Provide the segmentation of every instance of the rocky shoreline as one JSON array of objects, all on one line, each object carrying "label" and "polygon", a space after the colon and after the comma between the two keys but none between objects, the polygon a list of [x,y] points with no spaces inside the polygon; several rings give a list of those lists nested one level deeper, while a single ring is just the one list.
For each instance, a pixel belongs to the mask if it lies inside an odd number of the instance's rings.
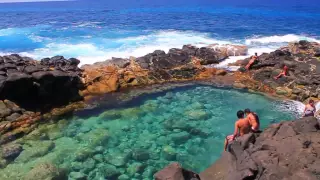
[{"label": "rocky shoreline", "polygon": [[[1,146],[10,148],[2,148],[2,168],[19,155],[22,150],[20,146],[12,146],[11,142],[31,132],[41,123],[72,113],[78,109],[89,108],[93,104],[102,100],[106,101],[111,100],[103,96],[112,92],[122,91],[134,87],[154,87],[146,91],[152,92],[156,89],[161,88],[163,83],[178,82],[189,82],[193,81],[220,86],[229,86],[240,89],[247,89],[253,91],[295,100],[304,101],[311,98],[316,100],[320,99],[320,91],[319,87],[320,81],[320,44],[302,41],[295,43],[291,43],[286,47],[281,48],[277,51],[259,56],[259,63],[254,65],[248,73],[238,72],[228,72],[224,70],[204,67],[204,65],[218,63],[225,59],[231,54],[242,55],[247,54],[247,48],[242,46],[216,47],[209,47],[197,48],[188,44],[181,49],[172,49],[167,53],[159,50],[141,57],[126,59],[115,58],[108,61],[88,65],[78,68],[79,60],[73,58],[69,59],[59,56],[36,61],[30,58],[13,55],[0,57],[0,78],[1,82],[0,97],[0,131],[1,135],[0,140]],[[284,77],[275,81],[272,77],[278,74],[284,64],[290,68],[288,77]],[[121,97],[125,99],[134,97],[146,92],[137,91],[137,93],[132,93],[127,97]],[[233,65],[242,66],[247,63],[249,59],[237,62]],[[304,133],[299,131],[300,135]]]},{"label": "rocky shoreline", "polygon": [[219,160],[210,167],[199,174],[199,175],[183,168],[176,164],[172,164],[155,174],[155,180],[162,180],[167,179],[182,180],[196,179],[201,180],[240,180],[249,179],[256,180],[260,179],[265,180],[289,180],[302,179],[315,180],[320,179],[319,173],[320,171],[320,135],[319,133],[320,129],[319,124],[314,117],[311,117],[272,125],[259,134],[247,134],[230,146],[230,152],[224,152]]}]

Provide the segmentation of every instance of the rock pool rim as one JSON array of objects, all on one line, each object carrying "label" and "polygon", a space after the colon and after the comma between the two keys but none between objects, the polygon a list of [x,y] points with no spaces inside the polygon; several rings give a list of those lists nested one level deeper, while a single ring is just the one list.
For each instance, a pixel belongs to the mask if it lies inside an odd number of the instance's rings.
[{"label": "rock pool rim", "polygon": [[[275,96],[270,94],[257,91],[253,91],[249,89],[243,89],[235,88],[231,85],[227,84],[223,85],[218,84],[207,81],[192,81],[188,82],[169,82],[161,84],[157,84],[149,86],[134,87],[126,89],[121,90],[117,92],[111,92],[97,97],[88,103],[88,108],[80,109],[71,114],[65,116],[73,116],[77,117],[85,118],[96,115],[102,113],[107,110],[126,108],[130,108],[141,105],[146,101],[160,96],[164,96],[166,93],[173,92],[178,92],[193,89],[199,87],[208,87],[216,89],[225,90],[231,90],[241,92],[241,93],[256,94],[268,99],[275,101],[283,101],[288,100],[287,98]],[[163,89],[157,89],[161,87]]]}]

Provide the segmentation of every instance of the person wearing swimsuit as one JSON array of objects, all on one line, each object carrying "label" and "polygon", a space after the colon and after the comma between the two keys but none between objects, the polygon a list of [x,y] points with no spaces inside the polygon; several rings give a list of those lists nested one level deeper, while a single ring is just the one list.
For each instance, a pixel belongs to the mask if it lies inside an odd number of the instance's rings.
[{"label": "person wearing swimsuit", "polygon": [[285,64],[283,68],[283,69],[278,75],[273,78],[276,80],[280,79],[279,78],[288,76],[288,68]]},{"label": "person wearing swimsuit", "polygon": [[249,70],[254,63],[255,63],[258,58],[258,54],[256,52],[254,56],[253,55],[249,62],[245,67],[246,70]]},{"label": "person wearing swimsuit", "polygon": [[311,98],[311,100],[309,100],[309,102],[305,107],[304,112],[304,116],[302,117],[307,117],[314,116],[315,114],[316,109],[315,106],[314,102]]},{"label": "person wearing swimsuit", "polygon": [[247,109],[244,110],[244,111],[246,115],[246,120],[247,118],[251,126],[251,131],[254,133],[262,132],[260,130],[260,123],[258,115],[254,112],[251,112],[251,110],[247,108]]},{"label": "person wearing swimsuit", "polygon": [[249,119],[244,118],[244,112],[240,110],[237,113],[238,120],[236,121],[235,125],[235,129],[233,134],[231,135],[226,136],[224,145],[224,149],[226,152],[231,142],[233,142],[237,137],[242,136],[246,134],[250,133],[250,128],[251,126],[248,120]]}]

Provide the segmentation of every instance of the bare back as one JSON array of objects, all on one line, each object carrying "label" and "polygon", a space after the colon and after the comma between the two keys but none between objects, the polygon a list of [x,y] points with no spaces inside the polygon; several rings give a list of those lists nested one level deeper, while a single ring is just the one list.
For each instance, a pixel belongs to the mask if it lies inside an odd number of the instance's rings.
[{"label": "bare back", "polygon": [[240,119],[236,122],[236,126],[239,130],[239,135],[241,136],[245,134],[247,134],[251,131],[251,127],[250,123],[248,119],[244,118],[245,119]]}]

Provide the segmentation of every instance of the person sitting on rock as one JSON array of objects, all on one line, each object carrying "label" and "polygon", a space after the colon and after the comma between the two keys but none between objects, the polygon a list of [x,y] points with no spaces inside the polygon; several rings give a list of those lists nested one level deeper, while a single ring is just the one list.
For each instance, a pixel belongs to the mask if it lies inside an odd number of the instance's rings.
[{"label": "person sitting on rock", "polygon": [[308,104],[305,105],[304,113],[303,117],[307,117],[314,116],[316,111],[314,100],[310,99]]},{"label": "person sitting on rock", "polygon": [[251,57],[251,58],[249,62],[245,67],[246,70],[249,70],[254,63],[258,60],[258,55],[256,52],[255,55]]},{"label": "person sitting on rock", "polygon": [[283,68],[283,70],[278,74],[280,75],[275,76],[274,79],[277,80],[282,77],[286,77],[288,74],[288,68],[285,64]]},{"label": "person sitting on rock", "polygon": [[240,109],[237,113],[238,120],[236,121],[235,125],[235,129],[233,134],[232,135],[228,135],[225,140],[224,146],[224,150],[227,151],[227,149],[231,142],[235,140],[236,138],[237,137],[242,136],[246,134],[250,133],[251,126],[247,118],[244,118],[244,112],[241,110]]},{"label": "person sitting on rock", "polygon": [[246,120],[247,118],[251,126],[251,130],[253,133],[257,133],[260,132],[260,123],[258,115],[254,112],[251,112],[251,110],[247,108],[247,109],[244,110],[244,111],[246,115]]}]

